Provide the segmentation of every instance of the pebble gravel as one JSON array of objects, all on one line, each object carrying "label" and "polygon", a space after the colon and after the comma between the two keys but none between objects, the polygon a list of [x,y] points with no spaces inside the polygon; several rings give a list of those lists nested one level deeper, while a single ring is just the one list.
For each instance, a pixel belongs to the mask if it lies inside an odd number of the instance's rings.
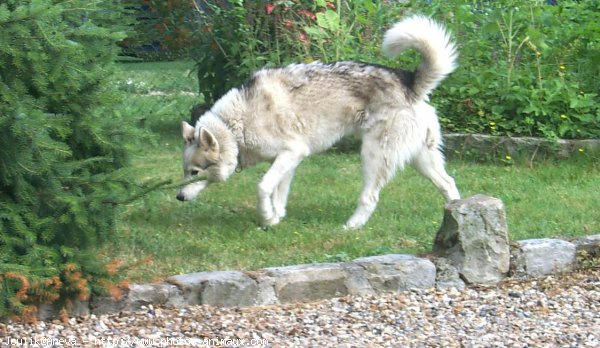
[{"label": "pebble gravel", "polygon": [[365,297],[350,296],[308,303],[238,308],[218,308],[206,306],[195,306],[181,309],[146,307],[139,311],[71,319],[67,322],[51,321],[28,324],[13,322],[0,323],[0,347],[63,347],[67,346],[90,347],[233,347],[600,347],[600,269],[596,268],[565,275],[532,280],[509,280],[493,286],[468,287],[462,290],[444,289],[416,290]]}]

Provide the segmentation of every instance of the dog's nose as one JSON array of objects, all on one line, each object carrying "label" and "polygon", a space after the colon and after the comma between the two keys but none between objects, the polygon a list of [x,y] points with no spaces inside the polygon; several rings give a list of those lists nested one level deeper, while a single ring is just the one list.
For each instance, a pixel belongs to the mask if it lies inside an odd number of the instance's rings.
[{"label": "dog's nose", "polygon": [[185,201],[185,198],[183,194],[182,193],[178,193],[176,197],[177,199],[177,200],[181,201]]}]

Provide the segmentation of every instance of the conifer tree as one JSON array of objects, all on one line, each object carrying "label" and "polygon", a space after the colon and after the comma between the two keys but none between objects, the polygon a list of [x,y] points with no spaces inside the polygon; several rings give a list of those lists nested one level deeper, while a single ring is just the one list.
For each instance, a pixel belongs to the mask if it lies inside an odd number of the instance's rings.
[{"label": "conifer tree", "polygon": [[89,254],[89,247],[106,240],[114,232],[115,206],[111,203],[129,184],[120,173],[127,163],[124,139],[126,132],[112,106],[118,102],[118,95],[109,80],[118,48],[116,44],[125,35],[114,28],[123,27],[128,19],[120,2],[112,0],[3,0],[0,4],[0,316],[12,312],[21,312],[36,301],[50,301],[62,298],[86,298],[96,274],[105,272],[97,257]]}]

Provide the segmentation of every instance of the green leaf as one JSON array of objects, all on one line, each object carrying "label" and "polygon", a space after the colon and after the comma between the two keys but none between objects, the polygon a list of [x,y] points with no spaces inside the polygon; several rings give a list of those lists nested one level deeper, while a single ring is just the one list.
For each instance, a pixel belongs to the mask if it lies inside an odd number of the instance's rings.
[{"label": "green leaf", "polygon": [[327,36],[327,35],[323,30],[318,27],[310,26],[312,27],[304,27],[304,30],[306,33],[308,35],[315,38],[323,38]]},{"label": "green leaf", "polygon": [[371,14],[377,10],[377,6],[376,6],[374,1],[370,0],[367,0],[363,1],[363,3],[364,8],[369,12],[367,13]]},{"label": "green leaf", "polygon": [[0,4],[0,22],[6,21],[10,16],[10,12],[6,4]]},{"label": "green leaf", "polygon": [[340,26],[340,18],[337,12],[332,10],[328,10],[323,13],[317,13],[316,15],[317,23],[319,26],[332,32],[337,32]]},{"label": "green leaf", "polygon": [[486,21],[484,25],[481,27],[481,31],[484,33],[488,34],[493,33],[497,33],[499,32],[499,28],[497,23],[489,21]]},{"label": "green leaf", "polygon": [[567,122],[560,124],[558,131],[558,135],[561,137],[562,137],[566,134],[571,130],[571,124],[570,126]]},{"label": "green leaf", "polygon": [[473,86],[468,89],[468,93],[471,95],[475,95],[479,93],[480,92],[479,88]]}]

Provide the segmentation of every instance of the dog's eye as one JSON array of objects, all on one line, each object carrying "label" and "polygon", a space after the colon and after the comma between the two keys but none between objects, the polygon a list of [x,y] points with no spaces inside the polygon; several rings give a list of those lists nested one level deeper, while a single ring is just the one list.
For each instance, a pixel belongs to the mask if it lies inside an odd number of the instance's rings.
[{"label": "dog's eye", "polygon": [[193,176],[195,176],[199,174],[199,171],[197,170],[191,170],[190,174]]}]

